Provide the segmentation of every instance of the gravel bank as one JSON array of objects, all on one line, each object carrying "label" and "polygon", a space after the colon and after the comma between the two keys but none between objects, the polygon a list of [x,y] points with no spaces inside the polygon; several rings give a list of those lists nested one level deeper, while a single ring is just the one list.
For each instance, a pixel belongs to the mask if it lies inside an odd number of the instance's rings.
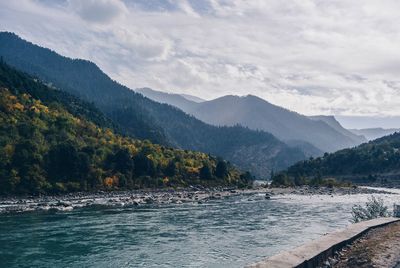
[{"label": "gravel bank", "polygon": [[4,197],[0,199],[0,213],[15,213],[35,211],[68,211],[78,208],[94,206],[135,206],[153,204],[160,205],[173,203],[178,204],[190,202],[202,203],[211,200],[226,198],[238,195],[249,196],[249,199],[272,199],[276,196],[292,194],[297,195],[338,195],[361,194],[386,193],[387,192],[357,187],[343,188],[313,187],[306,187],[286,188],[263,188],[247,189],[243,190],[230,188],[220,188],[208,189],[197,187],[175,190],[171,189],[159,190],[117,191],[112,192],[80,193],[72,193],[63,195],[14,197]]}]

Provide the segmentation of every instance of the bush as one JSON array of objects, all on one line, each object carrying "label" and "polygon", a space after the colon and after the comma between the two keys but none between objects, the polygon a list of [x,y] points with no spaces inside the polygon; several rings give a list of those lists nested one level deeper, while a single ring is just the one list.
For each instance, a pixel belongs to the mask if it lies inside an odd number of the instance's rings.
[{"label": "bush", "polygon": [[382,217],[388,217],[391,215],[388,211],[388,207],[384,205],[383,199],[381,198],[376,198],[372,195],[368,200],[368,202],[366,202],[365,207],[358,205],[353,206],[352,211],[352,217],[351,222],[355,223],[372,219]]}]

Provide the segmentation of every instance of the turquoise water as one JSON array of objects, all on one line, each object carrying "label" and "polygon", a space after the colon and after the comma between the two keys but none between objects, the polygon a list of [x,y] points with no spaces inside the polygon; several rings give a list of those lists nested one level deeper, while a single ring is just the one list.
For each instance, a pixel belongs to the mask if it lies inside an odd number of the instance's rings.
[{"label": "turquoise water", "polygon": [[[262,197],[233,197],[201,204],[190,204],[121,208],[96,208],[79,209],[68,212],[46,213],[31,213],[8,215],[0,215],[0,267],[239,267],[276,253],[281,250],[291,248],[331,231],[349,225],[351,205],[363,202],[367,199],[367,195],[342,196],[317,196],[311,197],[290,195],[265,201]],[[389,204],[400,200],[398,195],[382,195]]]}]

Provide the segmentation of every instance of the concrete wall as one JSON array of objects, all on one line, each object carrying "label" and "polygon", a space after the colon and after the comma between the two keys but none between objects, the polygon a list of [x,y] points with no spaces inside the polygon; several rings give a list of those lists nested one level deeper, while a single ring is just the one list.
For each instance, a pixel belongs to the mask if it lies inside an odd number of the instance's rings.
[{"label": "concrete wall", "polygon": [[246,266],[253,268],[284,268],[288,267],[309,268],[317,267],[321,265],[326,261],[328,257],[332,257],[334,253],[353,241],[371,229],[389,224],[400,220],[399,218],[379,218],[354,224],[353,224],[344,230],[326,235],[316,240],[312,241],[293,250],[281,253],[277,255],[267,258],[265,260]]},{"label": "concrete wall", "polygon": [[393,215],[395,217],[400,218],[400,205],[394,204],[394,208]]}]

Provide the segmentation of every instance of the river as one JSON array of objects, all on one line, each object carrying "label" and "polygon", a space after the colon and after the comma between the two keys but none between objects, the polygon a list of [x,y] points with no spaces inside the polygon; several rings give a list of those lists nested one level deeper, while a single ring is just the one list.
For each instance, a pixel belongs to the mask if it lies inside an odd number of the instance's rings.
[{"label": "river", "polygon": [[[290,195],[277,196],[267,201],[261,196],[236,196],[220,200],[215,200],[201,204],[188,203],[158,206],[145,206],[120,208],[85,208],[64,212],[38,212],[0,215],[0,267],[162,267],[240,267],[284,250],[289,249],[350,224],[351,206],[364,203],[370,195],[358,194],[356,195],[316,195],[312,196]],[[394,202],[400,203],[400,190],[392,190],[398,194],[375,194],[384,199],[391,209]]]}]

